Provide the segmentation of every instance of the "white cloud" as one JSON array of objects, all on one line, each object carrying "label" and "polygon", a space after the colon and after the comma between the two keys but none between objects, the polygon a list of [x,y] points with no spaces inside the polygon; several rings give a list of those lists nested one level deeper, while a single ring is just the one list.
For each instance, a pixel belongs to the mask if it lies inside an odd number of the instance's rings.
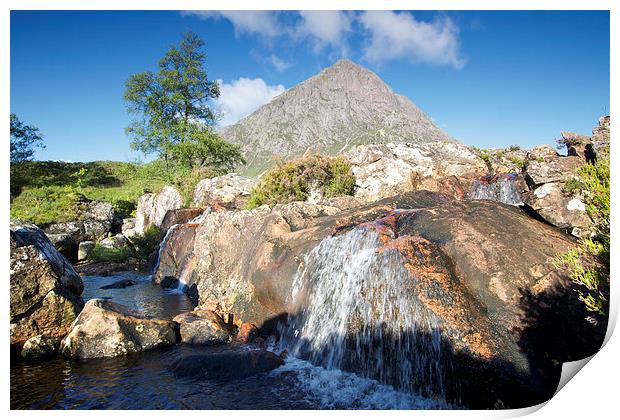
[{"label": "white cloud", "polygon": [[345,55],[347,49],[346,40],[347,33],[351,32],[352,14],[347,12],[341,11],[330,10],[326,11],[299,11],[301,19],[296,28],[296,36],[300,38],[308,37],[314,41],[314,49],[317,53],[327,46],[335,48]]},{"label": "white cloud", "polygon": [[292,63],[285,61],[274,54],[271,54],[269,61],[274,67],[277,71],[283,71],[287,69],[292,66]]},{"label": "white cloud", "polygon": [[234,26],[236,36],[244,34],[259,34],[268,37],[274,37],[280,35],[282,31],[277,18],[276,12],[270,11],[257,11],[184,11],[181,15],[193,15],[205,20],[208,19],[218,20],[222,18],[228,19]]},{"label": "white cloud", "polygon": [[411,13],[398,13],[390,11],[366,11],[359,16],[359,20],[369,36],[369,41],[364,50],[364,58],[372,62],[378,62],[401,58],[406,58],[416,62],[420,62],[437,65],[450,65],[456,68],[462,68],[466,62],[460,57],[459,32],[458,27],[447,17],[438,18],[431,22],[418,21]]},{"label": "white cloud", "polygon": [[220,87],[220,96],[216,101],[218,107],[223,116],[220,122],[220,126],[224,126],[232,124],[254,111],[258,108],[286,90],[284,86],[280,84],[273,86],[267,85],[263,79],[259,78],[251,79],[242,77],[228,84],[218,80]]}]

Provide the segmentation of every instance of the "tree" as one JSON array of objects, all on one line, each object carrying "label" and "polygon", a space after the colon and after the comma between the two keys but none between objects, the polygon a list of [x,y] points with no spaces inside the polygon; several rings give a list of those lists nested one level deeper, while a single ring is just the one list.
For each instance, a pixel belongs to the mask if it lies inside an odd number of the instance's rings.
[{"label": "tree", "polygon": [[37,127],[27,125],[19,120],[16,114],[12,113],[10,115],[10,139],[11,143],[10,152],[10,159],[12,163],[29,160],[34,156],[35,148],[45,148],[43,142],[43,138]]},{"label": "tree", "polygon": [[190,123],[186,138],[177,143],[169,144],[166,149],[165,154],[178,163],[191,169],[195,167],[209,166],[219,173],[225,173],[233,171],[236,165],[245,163],[239,145],[231,144],[223,140],[211,129],[207,129]]},{"label": "tree", "polygon": [[146,154],[156,152],[166,159],[171,146],[184,142],[197,142],[202,132],[210,132],[209,128],[215,123],[216,115],[209,106],[209,101],[219,97],[219,87],[217,82],[208,80],[207,73],[203,66],[207,55],[200,50],[205,44],[195,33],[187,32],[183,36],[179,46],[172,46],[159,62],[159,70],[157,74],[148,71],[131,75],[127,82],[124,97],[129,113],[135,115],[136,119],[126,129],[126,133],[132,137],[132,147]]}]

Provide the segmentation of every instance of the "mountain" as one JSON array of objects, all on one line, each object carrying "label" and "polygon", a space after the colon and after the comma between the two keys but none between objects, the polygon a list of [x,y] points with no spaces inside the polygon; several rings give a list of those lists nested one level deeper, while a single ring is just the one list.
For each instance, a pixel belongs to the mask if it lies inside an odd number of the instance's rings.
[{"label": "mountain", "polygon": [[221,135],[227,140],[241,145],[249,165],[240,171],[251,175],[259,173],[271,165],[276,158],[287,159],[301,156],[307,151],[337,154],[345,151],[356,145],[370,143],[405,142],[417,144],[440,141],[451,142],[456,141],[434,125],[430,118],[406,97],[396,94],[374,73],[348,60],[340,60],[329,68],[286,91],[235,124],[222,128]]}]

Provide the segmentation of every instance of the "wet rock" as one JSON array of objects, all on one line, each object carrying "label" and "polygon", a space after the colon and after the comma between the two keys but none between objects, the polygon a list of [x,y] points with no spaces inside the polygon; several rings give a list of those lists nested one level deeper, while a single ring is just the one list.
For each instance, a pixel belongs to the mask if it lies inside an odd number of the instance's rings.
[{"label": "wet rock", "polygon": [[174,363],[171,367],[171,369],[175,376],[181,378],[201,378],[226,381],[244,378],[273,370],[284,363],[283,359],[277,355],[271,352],[263,350],[239,350],[235,351],[229,351],[215,352],[207,354],[193,355],[182,358]]},{"label": "wet rock", "polygon": [[151,226],[160,227],[166,214],[170,210],[175,210],[181,208],[182,204],[182,198],[180,194],[174,187],[166,186],[158,194],[149,193],[142,195],[138,200],[136,212],[136,218],[134,232],[139,235],[143,234]]},{"label": "wet rock", "polygon": [[218,204],[228,209],[242,209],[249,197],[251,191],[258,181],[257,179],[238,175],[233,173],[222,176],[201,180],[195,188],[193,205],[199,207],[204,207]]},{"label": "wet rock", "polygon": [[84,359],[94,358],[113,357],[139,352],[176,343],[175,323],[171,321],[155,319],[121,305],[101,299],[92,299],[87,302],[83,310],[73,324],[71,330],[61,343],[61,352],[68,357]]},{"label": "wet rock", "polygon": [[123,279],[101,287],[99,288],[104,290],[111,289],[121,289],[133,286],[137,284],[137,282],[133,280],[129,279]]},{"label": "wet rock", "polygon": [[471,192],[468,198],[478,200],[482,199],[495,201],[515,206],[519,206],[523,205],[520,193],[516,183],[518,178],[518,174],[513,173],[511,174],[498,174],[494,176],[486,176],[474,181]]},{"label": "wet rock", "polygon": [[167,288],[177,288],[180,279],[184,284],[191,284],[191,277],[194,266],[196,262],[193,252],[195,233],[197,226],[196,224],[183,224],[181,225],[174,225],[173,230],[169,230],[164,239],[160,245],[159,258],[159,264],[153,274],[153,282]]},{"label": "wet rock", "polygon": [[240,327],[238,332],[235,338],[237,341],[246,343],[251,342],[257,337],[258,333],[258,328],[254,324],[248,323],[243,323]]},{"label": "wet rock", "polygon": [[38,335],[33,337],[32,337],[25,342],[21,351],[22,358],[27,359],[42,359],[52,357],[58,350],[61,339],[57,337]]},{"label": "wet rock", "polygon": [[193,311],[177,315],[173,320],[179,324],[181,342],[189,344],[221,344],[231,342],[233,333],[230,326],[226,324],[222,318],[210,311],[197,309]]},{"label": "wet rock", "polygon": [[83,302],[80,296],[83,290],[82,280],[65,257],[56,249],[43,232],[36,226],[27,222],[12,221],[10,227],[10,307],[11,343],[23,343],[33,336],[42,335],[57,337],[64,336],[82,308]]},{"label": "wet rock", "polygon": [[91,241],[84,241],[79,243],[78,248],[78,255],[77,257],[78,261],[83,261],[87,259],[90,252],[94,249],[96,245],[95,242]]},{"label": "wet rock", "polygon": [[135,258],[131,257],[124,261],[110,262],[106,261],[87,263],[82,263],[75,266],[75,270],[81,275],[86,276],[109,276],[119,272],[134,271],[139,271],[143,269],[143,265],[141,261]]},{"label": "wet rock", "polygon": [[174,289],[178,288],[179,284],[179,280],[176,278],[172,276],[166,276],[161,279],[162,280],[158,280],[155,282],[161,286],[161,287],[170,289]]},{"label": "wet rock", "polygon": [[167,212],[160,227],[163,235],[174,225],[178,225],[187,223],[191,221],[201,215],[205,210],[205,208],[187,208],[185,209],[181,209],[171,210]]}]

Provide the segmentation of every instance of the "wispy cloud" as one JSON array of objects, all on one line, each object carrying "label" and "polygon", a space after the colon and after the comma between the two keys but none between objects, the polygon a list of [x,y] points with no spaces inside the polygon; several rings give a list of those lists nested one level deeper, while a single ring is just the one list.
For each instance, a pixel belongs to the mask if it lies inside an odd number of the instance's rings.
[{"label": "wispy cloud", "polygon": [[219,79],[220,89],[220,97],[216,100],[216,104],[223,116],[219,124],[221,126],[229,125],[248,115],[272,99],[286,90],[284,86],[280,84],[276,85],[268,85],[263,79],[259,78],[252,79],[242,77],[228,84]]},{"label": "wispy cloud", "polygon": [[429,22],[419,21],[410,13],[398,13],[390,11],[369,11],[361,13],[359,20],[367,33],[368,41],[364,49],[364,58],[372,62],[379,62],[401,58],[410,59],[411,61],[438,65],[450,65],[458,69],[464,67],[465,61],[460,55],[459,29],[446,15]]},{"label": "wispy cloud", "polygon": [[181,15],[193,15],[205,20],[208,19],[218,20],[224,18],[229,20],[233,24],[236,36],[247,34],[258,34],[267,37],[276,37],[282,33],[282,28],[279,24],[276,12],[270,11],[183,11]]},{"label": "wispy cloud", "polygon": [[291,67],[292,63],[284,60],[280,58],[274,54],[271,54],[269,61],[277,71],[283,71]]},{"label": "wispy cloud", "polygon": [[[451,66],[460,70],[465,64],[465,60],[461,55],[460,47],[459,28],[448,16],[440,16],[431,21],[417,20],[411,12],[377,11],[355,12],[330,10],[332,11],[310,11],[288,12],[266,11],[188,11],[181,14],[197,16],[202,19],[227,19],[232,23],[236,36],[247,35],[258,35],[268,40],[268,44],[273,47],[272,41],[279,37],[286,38],[288,43],[310,43],[315,54],[323,53],[328,48],[332,58],[348,57],[350,49],[349,40],[350,35],[357,35],[366,42],[362,47],[361,55],[364,60],[376,64],[396,59],[403,59],[426,64]],[[283,71],[291,65],[272,53],[268,61],[277,71]]]},{"label": "wispy cloud", "polygon": [[346,37],[351,30],[354,14],[342,11],[328,10],[330,11],[300,11],[299,13],[301,18],[295,29],[295,35],[299,38],[304,39],[308,38],[314,45],[314,49],[315,53],[321,52],[325,47],[331,47],[339,51],[342,55],[346,55],[348,48]]}]

